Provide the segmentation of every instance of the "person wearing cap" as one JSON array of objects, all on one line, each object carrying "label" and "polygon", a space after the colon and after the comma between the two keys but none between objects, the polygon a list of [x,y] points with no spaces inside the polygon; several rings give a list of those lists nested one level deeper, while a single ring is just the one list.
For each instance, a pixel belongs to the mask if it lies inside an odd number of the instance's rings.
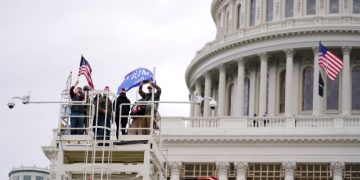
[{"label": "person wearing cap", "polygon": [[[115,121],[117,129],[116,132],[116,136],[118,140],[120,125],[119,127],[119,122],[121,122],[121,129],[122,135],[126,135],[126,129],[125,129],[128,123],[128,117],[130,109],[130,100],[127,98],[126,93],[126,89],[124,88],[122,88],[120,93],[116,100],[115,111]],[[120,105],[121,107],[121,118],[119,117],[120,111]],[[125,105],[121,105],[125,103],[128,103]],[[121,121],[118,120],[122,119],[121,120]]]},{"label": "person wearing cap", "polygon": [[[146,101],[152,101],[152,95],[154,90],[154,101],[158,101],[160,100],[160,96],[162,91],[160,87],[156,84],[150,80],[146,83],[148,83],[148,88],[147,86],[148,91],[146,94],[142,89],[144,82],[141,83],[139,89],[139,94],[145,102]],[[150,117],[146,117],[146,121],[142,121],[141,127],[145,128],[149,128],[150,126]],[[145,105],[145,115],[151,115],[151,105],[147,105],[146,107]],[[154,115],[157,114],[159,103],[155,103],[154,110]],[[148,133],[147,130],[143,130],[142,134],[146,134]]]},{"label": "person wearing cap", "polygon": [[[71,105],[71,111],[70,120],[71,128],[75,128],[70,131],[72,135],[79,135],[83,134],[84,130],[80,128],[84,128],[84,109],[83,105],[76,104],[72,104],[74,105]],[[79,82],[78,80],[77,80],[74,86],[71,86],[70,91],[70,97],[72,101],[83,101],[85,96],[81,88],[77,86]]]}]

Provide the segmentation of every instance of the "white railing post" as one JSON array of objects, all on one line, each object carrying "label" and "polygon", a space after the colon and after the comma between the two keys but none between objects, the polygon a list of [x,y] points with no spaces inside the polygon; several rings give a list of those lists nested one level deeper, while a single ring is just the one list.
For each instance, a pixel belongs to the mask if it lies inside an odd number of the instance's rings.
[{"label": "white railing post", "polygon": [[334,118],[334,128],[343,128],[344,126],[344,122],[343,118]]},{"label": "white railing post", "polygon": [[286,126],[284,127],[289,128],[295,128],[295,118],[287,118],[286,121]]}]

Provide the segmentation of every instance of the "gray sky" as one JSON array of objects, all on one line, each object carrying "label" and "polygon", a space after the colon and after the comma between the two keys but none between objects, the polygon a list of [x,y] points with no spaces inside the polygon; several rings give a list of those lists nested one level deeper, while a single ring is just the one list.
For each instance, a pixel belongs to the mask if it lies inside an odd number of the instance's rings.
[{"label": "gray sky", "polygon": [[[49,145],[52,137],[51,130],[57,126],[58,119],[59,105],[48,104],[38,105],[34,104],[24,105],[17,101],[14,109],[9,110],[6,104],[11,97],[24,95],[31,91],[31,101],[56,101],[60,99],[60,93],[64,87],[66,79],[71,70],[76,75],[79,66],[81,53],[88,60],[92,67],[93,71],[92,77],[96,88],[103,89],[107,84],[114,93],[127,73],[139,67],[151,69],[156,68],[156,80],[163,90],[162,101],[186,101],[188,97],[188,91],[184,80],[186,68],[197,51],[206,43],[214,39],[216,30],[210,12],[211,0],[109,0],[105,1],[83,0],[63,0],[59,1],[39,0],[0,0],[0,81],[2,85],[0,97],[0,111],[1,115],[0,138],[1,147],[0,160],[0,179],[8,179],[8,173],[12,167],[36,165],[42,167],[48,166],[49,162],[41,150],[41,146]],[[177,108],[169,108],[161,105],[161,114],[166,115],[172,114],[177,115],[188,114],[188,106]],[[80,85],[86,84],[85,78],[80,78]],[[135,97],[135,89],[130,94],[132,101]]]}]

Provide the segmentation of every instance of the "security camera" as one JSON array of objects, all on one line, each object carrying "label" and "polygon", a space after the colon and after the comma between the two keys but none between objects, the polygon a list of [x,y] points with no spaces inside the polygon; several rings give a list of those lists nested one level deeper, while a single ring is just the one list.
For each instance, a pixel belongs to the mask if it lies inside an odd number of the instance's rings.
[{"label": "security camera", "polygon": [[209,103],[209,106],[211,110],[214,110],[217,106],[217,102],[215,100],[211,100]]},{"label": "security camera", "polygon": [[14,108],[15,104],[16,103],[12,100],[7,103],[7,104],[9,108],[10,109]]}]

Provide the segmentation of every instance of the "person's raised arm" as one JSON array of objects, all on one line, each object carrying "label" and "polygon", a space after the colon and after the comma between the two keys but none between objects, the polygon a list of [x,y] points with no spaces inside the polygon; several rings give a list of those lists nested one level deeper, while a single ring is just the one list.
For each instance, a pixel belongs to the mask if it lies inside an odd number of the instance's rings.
[{"label": "person's raised arm", "polygon": [[142,89],[143,85],[143,83],[142,81],[139,87],[139,94],[143,99],[146,95],[146,94],[145,91],[144,93]]}]

